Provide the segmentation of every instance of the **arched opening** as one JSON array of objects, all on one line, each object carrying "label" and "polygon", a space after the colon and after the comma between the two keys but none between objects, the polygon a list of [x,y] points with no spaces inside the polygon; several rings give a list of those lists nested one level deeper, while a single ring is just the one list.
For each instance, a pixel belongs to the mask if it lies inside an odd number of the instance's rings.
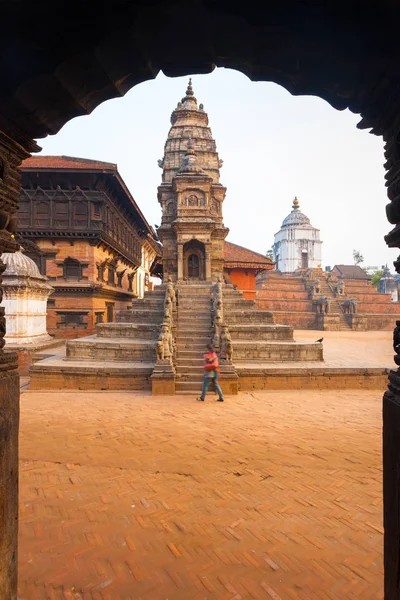
[{"label": "arched opening", "polygon": [[[254,80],[274,80],[295,94],[317,94],[339,109],[348,108],[364,116],[359,126],[384,137],[387,143],[386,158],[388,191],[390,200],[387,211],[389,221],[395,225],[400,222],[398,134],[398,87],[396,26],[399,14],[397,4],[370,2],[360,21],[361,2],[337,2],[334,14],[327,3],[316,8],[311,4],[286,0],[280,3],[266,2],[260,9],[252,3],[237,5],[197,2],[180,12],[170,1],[157,5],[158,19],[153,19],[154,7],[127,1],[109,7],[106,17],[101,11],[93,13],[91,3],[81,7],[78,19],[72,10],[62,29],[57,30],[57,54],[53,50],[51,32],[55,30],[52,15],[48,11],[31,27],[34,5],[25,7],[22,21],[18,10],[11,10],[2,23],[5,33],[2,37],[3,56],[13,55],[13,67],[6,70],[3,80],[1,104],[2,128],[11,141],[16,140],[27,151],[38,149],[33,140],[58,131],[69,118],[90,112],[105,99],[123,94],[136,83],[153,78],[159,69],[172,76],[194,72],[208,73],[215,65],[237,67]],[[399,485],[395,476],[400,454],[397,431],[400,420],[398,377],[393,370],[391,390],[385,397],[385,502],[386,594],[388,599],[398,597],[399,519],[397,501]],[[10,185],[1,204],[6,214],[15,212],[17,185]],[[400,229],[396,226],[386,238],[391,248],[400,246]],[[17,420],[10,419],[8,427],[10,446],[16,448]],[[16,249],[3,226],[0,251]],[[14,573],[15,552],[10,552],[5,573]],[[17,506],[11,489],[17,485],[15,475],[9,489],[7,504]],[[4,586],[6,596],[14,597],[15,577],[11,575],[13,582]],[[11,455],[8,471],[16,474],[16,463]],[[79,41],[79,47],[71,50],[70,37]],[[188,47],[185,30],[196,43]],[[370,40],[375,38],[379,32],[379,44],[371,45]],[[13,150],[20,161],[25,152]],[[93,26],[88,31],[85,24],[90,17]],[[15,529],[8,536],[12,548]],[[46,221],[46,209],[37,217]]]},{"label": "arched opening", "polygon": [[205,280],[205,245],[197,240],[192,240],[184,245],[183,250],[183,275],[185,279],[192,279]]}]

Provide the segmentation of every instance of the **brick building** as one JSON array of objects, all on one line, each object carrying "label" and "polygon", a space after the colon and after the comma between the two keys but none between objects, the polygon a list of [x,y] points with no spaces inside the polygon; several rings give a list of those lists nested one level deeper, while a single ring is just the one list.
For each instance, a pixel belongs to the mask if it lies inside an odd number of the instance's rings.
[{"label": "brick building", "polygon": [[96,324],[115,320],[116,311],[129,306],[134,297],[142,296],[146,289],[151,289],[151,268],[160,252],[154,230],[150,227],[120,175],[115,164],[73,157],[37,156],[25,160],[22,166],[22,181],[19,212],[18,240],[22,245],[26,254],[36,262],[42,274],[47,276],[55,290],[48,302],[47,321],[48,332],[57,337],[80,337],[94,333]]}]

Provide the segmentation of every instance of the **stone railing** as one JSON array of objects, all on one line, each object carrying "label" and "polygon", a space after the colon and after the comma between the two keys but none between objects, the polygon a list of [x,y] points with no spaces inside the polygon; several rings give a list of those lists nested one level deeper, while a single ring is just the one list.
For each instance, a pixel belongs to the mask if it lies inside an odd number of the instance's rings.
[{"label": "stone railing", "polygon": [[218,355],[222,363],[232,363],[233,349],[232,340],[230,335],[228,326],[224,323],[223,310],[223,285],[220,279],[219,279],[212,289],[211,298],[211,308],[212,324],[213,338],[212,342]]},{"label": "stone railing", "polygon": [[156,348],[157,354],[157,364],[163,364],[165,361],[174,366],[175,362],[176,346],[175,340],[176,318],[176,295],[174,286],[172,281],[168,281],[165,295],[164,308],[164,314],[159,337]]},{"label": "stone railing", "polygon": [[174,285],[169,278],[166,289],[165,296],[163,321],[161,325],[159,337],[156,344],[156,363],[152,375],[152,394],[175,394],[175,374],[176,352],[176,320],[177,298]]}]

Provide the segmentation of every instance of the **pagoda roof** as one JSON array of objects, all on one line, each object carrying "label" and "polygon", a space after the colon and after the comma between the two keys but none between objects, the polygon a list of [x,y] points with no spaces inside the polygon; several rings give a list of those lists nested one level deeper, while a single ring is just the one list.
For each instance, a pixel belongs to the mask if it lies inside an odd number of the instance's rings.
[{"label": "pagoda roof", "polygon": [[153,228],[150,226],[125,183],[118,170],[117,164],[85,158],[69,156],[57,156],[37,155],[29,158],[23,161],[20,168],[23,173],[42,172],[60,172],[81,173],[85,172],[90,173],[96,172],[111,176],[112,182],[116,187],[117,194],[124,205],[128,207],[139,221],[146,232],[148,241],[153,245],[155,249],[158,247],[155,241],[157,236]]},{"label": "pagoda roof", "polygon": [[226,241],[224,242],[224,264],[225,268],[242,268],[253,269],[258,271],[272,269],[275,263],[269,258],[261,254],[239,245]]}]

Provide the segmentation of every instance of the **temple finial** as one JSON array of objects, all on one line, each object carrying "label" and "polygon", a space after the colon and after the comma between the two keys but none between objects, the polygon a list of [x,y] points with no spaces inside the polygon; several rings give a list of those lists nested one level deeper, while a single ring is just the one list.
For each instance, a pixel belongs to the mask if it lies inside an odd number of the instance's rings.
[{"label": "temple finial", "polygon": [[293,202],[292,208],[295,209],[299,209],[299,202],[297,198],[296,196]]},{"label": "temple finial", "polygon": [[192,86],[192,80],[190,77],[189,80],[188,86],[186,92],[186,96],[193,96],[194,94]]}]

